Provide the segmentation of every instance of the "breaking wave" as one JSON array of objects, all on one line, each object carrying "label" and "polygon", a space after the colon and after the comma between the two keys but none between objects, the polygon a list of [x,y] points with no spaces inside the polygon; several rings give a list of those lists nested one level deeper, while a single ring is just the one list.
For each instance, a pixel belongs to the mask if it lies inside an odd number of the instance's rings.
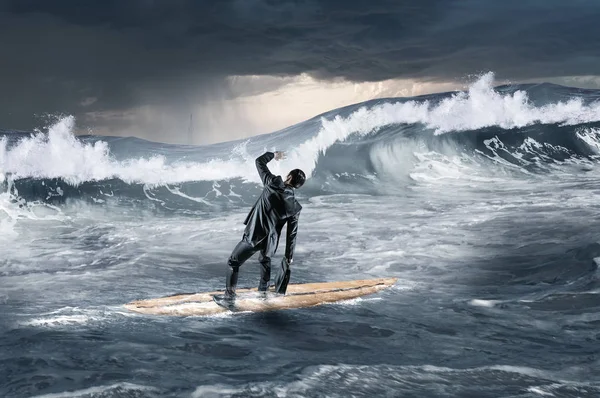
[{"label": "breaking wave", "polygon": [[335,192],[369,192],[386,193],[389,178],[406,183],[488,174],[501,167],[520,174],[543,173],[566,164],[589,165],[595,163],[600,151],[600,104],[595,91],[566,88],[547,84],[493,87],[493,73],[481,77],[464,92],[436,94],[408,99],[377,100],[338,109],[275,133],[254,137],[247,140],[200,147],[159,144],[137,139],[93,136],[77,137],[73,134],[75,122],[73,117],[64,118],[44,131],[30,134],[3,132],[0,141],[0,180],[10,197],[56,204],[75,198],[99,203],[124,199],[149,202],[169,208],[244,204],[253,200],[259,192],[259,182],[253,159],[266,150],[283,150],[289,153],[286,160],[269,164],[275,174],[284,174],[288,169],[300,167],[311,177],[304,191],[311,195]]}]

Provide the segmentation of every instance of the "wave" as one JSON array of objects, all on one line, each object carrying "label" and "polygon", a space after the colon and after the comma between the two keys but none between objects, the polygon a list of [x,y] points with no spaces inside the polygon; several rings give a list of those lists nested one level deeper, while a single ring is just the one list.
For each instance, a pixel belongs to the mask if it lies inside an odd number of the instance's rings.
[{"label": "wave", "polygon": [[297,379],[286,382],[255,382],[239,385],[231,385],[221,384],[200,386],[192,393],[192,397],[212,396],[216,397],[233,396],[260,397],[275,393],[279,396],[327,396],[331,397],[362,396],[476,396],[473,392],[475,387],[485,386],[485,393],[479,396],[504,396],[507,387],[515,391],[512,397],[532,397],[534,393],[543,396],[573,397],[600,393],[600,384],[583,371],[566,367],[561,373],[523,366],[498,365],[464,368],[441,367],[432,365],[409,366],[389,365],[361,365],[337,364],[306,367]]},{"label": "wave", "polygon": [[[310,177],[305,191],[309,193],[386,191],[386,187],[378,184],[392,178],[396,181],[435,180],[443,169],[445,177],[458,178],[466,174],[463,168],[475,167],[482,176],[497,167],[506,167],[522,173],[548,172],[550,165],[595,162],[600,152],[600,104],[597,92],[544,84],[493,87],[493,73],[481,77],[464,92],[444,93],[406,99],[382,99],[338,109],[280,131],[244,140],[200,147],[161,144],[132,138],[85,136],[74,136],[74,117],[65,117],[45,131],[29,134],[3,133],[0,142],[0,181],[11,194],[31,201],[60,202],[72,198],[85,198],[101,204],[116,197],[127,197],[174,206],[247,203],[257,195],[260,182],[254,166],[254,158],[266,150],[285,150],[288,159],[270,164],[273,173],[282,174],[293,168],[302,168]],[[447,166],[450,162],[456,166],[452,171]]]}]

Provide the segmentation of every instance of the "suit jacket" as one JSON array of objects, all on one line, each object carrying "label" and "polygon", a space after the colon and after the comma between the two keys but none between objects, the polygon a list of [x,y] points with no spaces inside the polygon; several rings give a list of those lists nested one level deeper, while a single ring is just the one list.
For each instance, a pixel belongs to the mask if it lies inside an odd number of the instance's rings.
[{"label": "suit jacket", "polygon": [[264,186],[262,193],[244,221],[245,227],[244,238],[256,246],[262,246],[267,257],[272,257],[277,249],[282,228],[287,224],[286,245],[285,257],[291,262],[295,248],[299,217],[302,207],[295,198],[293,188],[285,185],[281,176],[272,175],[266,164],[274,158],[274,153],[268,151],[256,159],[255,163]]}]

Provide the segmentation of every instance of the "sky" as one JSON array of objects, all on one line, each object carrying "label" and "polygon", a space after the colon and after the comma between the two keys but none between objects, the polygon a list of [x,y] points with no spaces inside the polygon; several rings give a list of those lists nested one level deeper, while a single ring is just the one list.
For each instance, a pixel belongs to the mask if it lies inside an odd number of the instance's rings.
[{"label": "sky", "polygon": [[0,128],[22,130],[38,129],[59,115],[75,115],[78,133],[132,136],[168,143],[189,143],[188,128],[193,125],[192,144],[207,144],[272,132],[338,107],[374,98],[416,95],[460,89],[483,73],[494,72],[497,83],[544,82],[600,89],[600,1],[589,0],[245,0],[0,0]]}]

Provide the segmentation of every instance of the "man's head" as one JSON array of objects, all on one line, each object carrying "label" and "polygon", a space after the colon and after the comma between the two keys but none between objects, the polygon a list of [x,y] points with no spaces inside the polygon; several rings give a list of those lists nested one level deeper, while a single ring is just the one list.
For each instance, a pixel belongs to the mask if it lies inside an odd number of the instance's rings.
[{"label": "man's head", "polygon": [[305,175],[303,171],[299,169],[295,169],[291,171],[290,171],[284,183],[297,189],[301,187],[304,183],[306,179]]}]

